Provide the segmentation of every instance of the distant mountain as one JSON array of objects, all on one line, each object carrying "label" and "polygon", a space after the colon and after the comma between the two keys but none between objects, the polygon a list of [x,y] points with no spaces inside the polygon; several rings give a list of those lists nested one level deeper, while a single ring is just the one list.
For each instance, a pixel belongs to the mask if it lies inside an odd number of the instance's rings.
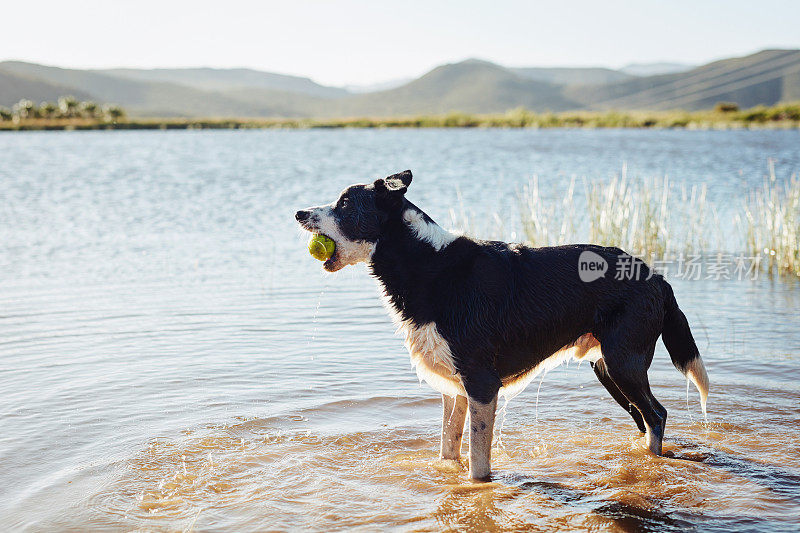
[{"label": "distant mountain", "polygon": [[393,89],[413,81],[413,78],[397,78],[399,79],[390,80],[383,82],[362,85],[356,84],[345,85],[344,88],[347,92],[357,94],[387,90]]},{"label": "distant mountain", "polygon": [[618,70],[620,72],[634,76],[652,76],[657,75],[678,73],[690,70],[696,66],[688,64],[665,62],[656,62],[652,63],[632,63]]},{"label": "distant mountain", "polygon": [[187,68],[179,69],[153,69],[149,70],[135,69],[112,69],[96,71],[104,74],[146,82],[161,82],[185,85],[199,90],[212,91],[221,91],[254,88],[291,92],[326,98],[333,98],[345,96],[349,93],[344,89],[320,85],[307,78],[273,73],[241,68],[235,69]]},{"label": "distant mountain", "polygon": [[584,68],[554,67],[555,68],[533,67],[527,67],[523,68],[511,68],[510,70],[523,77],[530,79],[561,85],[586,84],[586,85],[607,84],[631,79],[633,75],[627,73],[605,68],[590,67]]},{"label": "distant mountain", "polygon": [[55,101],[58,97],[70,94],[81,99],[91,99],[91,94],[71,87],[52,83],[20,74],[0,70],[0,106],[9,107],[23,99],[29,99],[38,104],[43,101]]},{"label": "distant mountain", "polygon": [[489,62],[475,59],[439,66],[419,78],[395,86],[358,94],[317,84],[310,79],[245,69],[209,69],[203,68],[139,70],[134,69],[90,70],[65,69],[15,61],[0,62],[0,105],[9,106],[24,97],[37,101],[50,100],[69,94],[83,100],[120,104],[133,116],[238,117],[343,117],[430,114],[457,111],[472,113],[489,113],[524,107],[537,112],[590,109],[694,109],[712,108],[719,101],[736,102],[742,107],[800,100],[800,50],[766,50],[749,56],[718,61],[682,72],[652,76],[638,76],[603,68],[508,68]]},{"label": "distant mountain", "polygon": [[761,104],[768,105],[800,99],[800,50],[766,50],[749,56],[718,61],[681,73],[638,78],[610,85],[596,86],[576,86],[566,88],[564,94],[587,107],[595,109],[683,109],[694,110],[714,107],[715,102],[724,101],[734,102],[743,107],[750,107]]},{"label": "distant mountain", "polygon": [[230,101],[239,102],[243,105],[254,106],[262,111],[247,115],[238,115],[243,116],[289,118],[315,117],[330,116],[329,110],[336,107],[341,98],[319,98],[300,93],[247,87],[216,93],[209,93],[209,97],[214,98],[222,97]]},{"label": "distant mountain", "polygon": [[203,93],[184,87],[167,84],[143,83],[89,71],[65,69],[21,62],[2,62],[0,66],[0,71],[36,79],[66,88],[61,92],[79,97],[74,93],[79,92],[83,95],[91,95],[90,98],[102,102],[117,103],[132,111],[155,115],[174,116],[208,113],[213,115],[220,111],[222,114],[247,112],[246,106],[236,103],[230,106],[220,106],[218,102],[209,102]]},{"label": "distant mountain", "polygon": [[[275,107],[263,102],[250,102],[220,93],[212,93],[177,84],[156,82],[143,82],[93,71],[65,69],[21,62],[1,62],[0,71],[38,80],[64,88],[60,93],[107,103],[115,103],[121,105],[133,115],[148,116],[287,116],[280,106]],[[296,112],[292,107],[289,112]]]},{"label": "distant mountain", "polygon": [[525,78],[508,69],[486,61],[472,59],[462,62],[440,66],[412,82],[391,90],[354,96],[339,101],[338,111],[347,115],[394,115],[424,113],[442,113],[455,110],[478,113],[502,112],[509,109],[522,106],[530,109],[555,111],[573,108],[577,105],[563,96],[558,86]]}]

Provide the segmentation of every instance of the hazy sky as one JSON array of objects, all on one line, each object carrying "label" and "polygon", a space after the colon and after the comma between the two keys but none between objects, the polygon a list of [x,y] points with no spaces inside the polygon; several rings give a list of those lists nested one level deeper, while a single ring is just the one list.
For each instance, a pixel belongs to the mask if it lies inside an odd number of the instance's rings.
[{"label": "hazy sky", "polygon": [[749,53],[768,47],[800,48],[800,0],[650,0],[474,1],[396,0],[392,1],[322,0],[248,1],[94,0],[75,2],[41,0],[6,11],[7,18],[0,29],[0,59],[18,59],[69,67],[172,67],[185,66],[248,67],[309,77],[326,84],[367,83],[416,76],[437,65],[476,56],[510,66],[621,66],[633,62],[672,61],[694,63]]}]

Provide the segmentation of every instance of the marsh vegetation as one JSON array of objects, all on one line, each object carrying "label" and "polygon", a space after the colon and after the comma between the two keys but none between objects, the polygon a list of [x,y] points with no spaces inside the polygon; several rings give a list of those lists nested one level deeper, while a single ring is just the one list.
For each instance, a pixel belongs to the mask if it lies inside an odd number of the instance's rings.
[{"label": "marsh vegetation", "polygon": [[21,129],[33,128],[37,130],[36,126],[57,125],[67,126],[80,124],[87,125],[97,125],[113,123],[120,120],[127,115],[122,107],[111,104],[99,104],[93,101],[80,101],[71,96],[62,96],[55,102],[44,101],[38,104],[29,99],[23,99],[13,105],[10,109],[0,106],[0,128],[7,128],[8,123]]},{"label": "marsh vegetation", "polygon": [[[750,191],[746,201],[724,206],[725,215],[721,217],[722,207],[709,199],[708,186],[703,183],[690,186],[676,184],[667,178],[631,179],[624,165],[620,174],[608,180],[571,178],[560,191],[546,193],[541,190],[539,178],[535,176],[516,194],[522,235],[517,238],[533,246],[549,246],[574,242],[586,242],[619,247],[651,262],[690,256],[747,254],[763,272],[772,275],[800,277],[800,178],[796,174],[782,180],[776,176],[774,162],[770,159],[768,174],[760,188]],[[459,200],[459,207],[450,211],[451,225],[460,231],[496,238],[509,238],[509,228],[501,215],[479,216],[463,208],[463,201]],[[476,220],[488,221],[482,227]]]},{"label": "marsh vegetation", "polygon": [[299,129],[322,128],[676,128],[699,129],[774,128],[800,128],[800,102],[766,107],[762,106],[741,110],[736,104],[721,102],[714,109],[702,111],[583,111],[552,113],[537,113],[521,107],[497,114],[473,114],[457,112],[435,115],[384,117],[358,117],[325,119],[307,118],[163,118],[129,117],[122,107],[111,105],[100,105],[90,102],[79,102],[69,97],[59,99],[58,105],[45,102],[38,106],[29,100],[22,100],[11,109],[0,108],[0,130],[95,129],[243,129],[276,128]]}]

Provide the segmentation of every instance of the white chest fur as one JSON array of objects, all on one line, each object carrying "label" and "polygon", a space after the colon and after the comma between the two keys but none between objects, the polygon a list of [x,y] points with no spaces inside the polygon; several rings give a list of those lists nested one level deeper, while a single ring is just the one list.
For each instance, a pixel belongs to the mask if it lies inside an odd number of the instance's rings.
[{"label": "white chest fur", "polygon": [[434,322],[418,326],[414,325],[411,320],[404,320],[386,295],[385,291],[381,290],[382,301],[397,327],[397,332],[403,334],[405,338],[405,345],[409,352],[412,365],[415,369],[420,380],[424,380],[433,388],[443,394],[454,397],[459,395],[467,396],[462,383],[456,371],[449,345],[445,339],[440,335]]},{"label": "white chest fur", "polygon": [[445,339],[440,335],[434,323],[430,323],[420,326],[415,326],[409,321],[402,321],[398,326],[398,331],[402,331],[405,336],[405,345],[408,350],[414,367],[420,380],[424,380],[433,388],[441,393],[449,396],[466,395],[462,382],[456,371],[449,345]]}]

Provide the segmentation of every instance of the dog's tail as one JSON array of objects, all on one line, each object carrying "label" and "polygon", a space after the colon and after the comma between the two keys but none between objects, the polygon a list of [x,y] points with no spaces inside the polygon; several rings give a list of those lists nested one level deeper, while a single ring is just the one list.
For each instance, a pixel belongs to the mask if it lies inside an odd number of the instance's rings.
[{"label": "dog's tail", "polygon": [[664,280],[665,308],[665,314],[662,332],[662,338],[668,352],[675,367],[685,375],[687,379],[691,381],[700,393],[702,409],[705,414],[709,387],[709,379],[685,315],[679,308],[672,289],[668,283]]}]

